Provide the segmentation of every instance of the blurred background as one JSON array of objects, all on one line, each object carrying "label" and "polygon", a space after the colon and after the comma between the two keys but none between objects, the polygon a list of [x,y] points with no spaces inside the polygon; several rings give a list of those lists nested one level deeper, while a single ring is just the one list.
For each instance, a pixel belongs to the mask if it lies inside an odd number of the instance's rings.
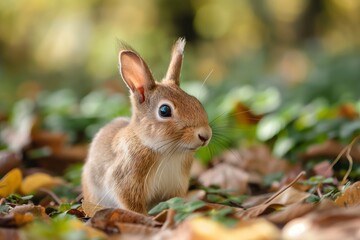
[{"label": "blurred background", "polygon": [[[290,137],[289,123],[296,131],[305,130],[313,132],[313,128],[319,121],[335,116],[339,111],[352,120],[360,111],[359,93],[360,89],[360,0],[332,0],[320,1],[298,0],[245,0],[241,1],[233,0],[216,1],[212,0],[149,0],[117,1],[81,0],[77,1],[15,0],[2,0],[0,4],[0,111],[4,118],[10,118],[14,125],[23,115],[18,113],[38,109],[44,118],[42,123],[45,128],[57,131],[68,131],[73,141],[79,138],[79,130],[84,129],[88,140],[99,127],[114,116],[129,113],[127,91],[118,73],[117,60],[120,40],[128,43],[140,53],[149,65],[157,79],[161,79],[165,73],[170,56],[171,45],[181,36],[187,38],[187,43],[182,74],[182,85],[185,90],[199,98],[205,104],[211,119],[222,114],[248,113],[237,118],[238,130],[247,125],[255,124],[252,131],[250,126],[242,136],[248,134],[257,140],[268,141],[277,135],[280,140],[278,154],[282,155],[302,139]],[[317,134],[329,133],[330,129],[340,128],[334,122],[318,129]],[[330,137],[349,136],[344,133],[336,132]],[[360,124],[356,123],[350,130],[360,130]],[[228,139],[223,145],[235,142]]]}]

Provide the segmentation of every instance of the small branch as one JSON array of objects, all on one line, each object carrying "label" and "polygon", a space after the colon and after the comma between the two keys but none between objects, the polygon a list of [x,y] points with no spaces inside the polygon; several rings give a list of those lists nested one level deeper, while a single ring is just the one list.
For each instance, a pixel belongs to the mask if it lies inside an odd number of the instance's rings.
[{"label": "small branch", "polygon": [[41,188],[38,190],[47,194],[59,205],[63,204],[62,203],[61,199],[54,193],[53,192],[43,188]]},{"label": "small branch", "polygon": [[266,204],[270,202],[278,196],[280,195],[289,188],[297,182],[301,177],[305,175],[305,171],[301,171],[303,172],[300,172],[294,180],[286,186],[281,189],[272,196],[267,200],[263,203]]}]

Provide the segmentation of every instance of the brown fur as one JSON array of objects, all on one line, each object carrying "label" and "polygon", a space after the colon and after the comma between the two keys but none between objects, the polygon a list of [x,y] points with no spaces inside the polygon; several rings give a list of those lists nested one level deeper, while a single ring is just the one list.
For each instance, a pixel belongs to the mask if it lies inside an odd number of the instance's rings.
[{"label": "brown fur", "polygon": [[[118,118],[102,128],[93,139],[83,173],[82,180],[84,199],[89,202],[110,207],[120,207],[146,214],[148,210],[159,202],[177,196],[185,196],[187,189],[190,169],[195,149],[207,144],[211,136],[211,131],[205,111],[197,99],[185,93],[179,86],[180,71],[185,41],[180,38],[174,47],[168,71],[165,79],[161,82],[155,82],[146,64],[138,54],[131,50],[122,50],[119,55],[120,72],[125,82],[131,91],[130,97],[133,111],[131,119]],[[161,104],[168,104],[172,109],[171,117],[165,118],[158,115],[158,109]],[[206,141],[200,139],[199,135],[207,137]]]}]

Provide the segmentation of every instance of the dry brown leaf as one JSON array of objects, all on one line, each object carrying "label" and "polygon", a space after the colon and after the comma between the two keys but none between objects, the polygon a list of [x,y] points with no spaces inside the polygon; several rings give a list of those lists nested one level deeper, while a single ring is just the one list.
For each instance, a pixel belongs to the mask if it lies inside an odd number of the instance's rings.
[{"label": "dry brown leaf", "polygon": [[41,188],[46,188],[48,189],[61,184],[65,182],[60,178],[54,177],[53,177],[48,174],[39,172],[28,176],[24,179],[20,187],[20,192],[25,195],[27,195],[35,192]]},{"label": "dry brown leaf", "polygon": [[17,229],[7,228],[1,228],[0,226],[0,239],[7,240],[18,240],[22,239],[20,238],[20,234],[18,230]]},{"label": "dry brown leaf", "polygon": [[274,223],[279,224],[285,224],[294,219],[297,218],[301,217],[316,210],[317,211],[324,211],[328,209],[332,209],[336,207],[334,201],[324,199],[318,203],[315,204],[311,203],[297,203],[286,206],[280,211],[277,211],[265,217],[267,219]]},{"label": "dry brown leaf", "polygon": [[[136,235],[137,237],[141,237],[141,239],[143,239],[150,236],[158,233],[161,229],[156,227],[152,227],[144,225],[138,224],[128,223],[124,223],[116,222],[115,225],[119,230],[121,234],[127,235]],[[121,236],[125,239],[126,239],[126,236]]]},{"label": "dry brown leaf", "polygon": [[91,225],[96,228],[103,230],[109,233],[118,233],[120,229],[118,228],[118,224],[121,223],[137,224],[146,226],[151,227],[158,227],[162,225],[160,222],[155,221],[150,217],[131,211],[122,209],[104,209],[95,213],[91,220]]},{"label": "dry brown leaf", "polygon": [[341,105],[340,105],[338,109],[338,113],[340,117],[341,116],[352,120],[360,118],[359,117],[359,115],[355,106],[351,103],[345,103]]},{"label": "dry brown leaf", "polygon": [[267,193],[263,194],[254,196],[250,196],[241,204],[242,206],[243,207],[247,209],[258,205],[263,203],[273,195],[273,193]]},{"label": "dry brown leaf", "polygon": [[247,219],[257,217],[261,215],[268,214],[278,209],[282,208],[286,205],[301,202],[306,199],[309,195],[308,193],[302,192],[292,187],[292,186],[305,172],[301,172],[295,180],[286,187],[273,194],[270,198],[263,203],[254,207],[248,209],[243,212],[237,213],[235,217],[242,219]]},{"label": "dry brown leaf", "polygon": [[216,185],[223,189],[229,189],[234,190],[234,194],[245,194],[248,190],[248,186],[249,174],[242,170],[230,165],[225,163],[221,163],[203,173],[199,178],[200,183],[205,186]]},{"label": "dry brown leaf", "polygon": [[241,222],[233,228],[227,228],[219,223],[204,217],[200,217],[196,218],[190,219],[181,224],[175,232],[176,237],[172,239],[183,239],[200,240],[204,239],[211,240],[216,240],[220,239],[222,240],[241,239],[254,240],[259,239],[263,240],[272,239],[279,239],[280,233],[278,229],[271,223],[263,219],[258,219],[250,221],[245,221]]},{"label": "dry brown leaf", "polygon": [[107,208],[101,205],[97,204],[96,204],[83,200],[82,201],[82,209],[85,213],[87,216],[92,217],[94,216],[97,211]]},{"label": "dry brown leaf", "polygon": [[297,218],[301,217],[317,208],[318,205],[310,203],[296,203],[291,205],[283,207],[281,211],[277,211],[273,213],[266,216],[266,219],[276,224],[284,224],[296,218]]},{"label": "dry brown leaf", "polygon": [[328,161],[323,161],[317,164],[313,167],[314,174],[317,175],[327,177],[332,177],[334,173],[333,168],[332,170],[331,163]]},{"label": "dry brown leaf", "polygon": [[303,192],[298,190],[293,187],[290,187],[287,189],[281,194],[272,200],[271,203],[273,203],[285,205],[289,205],[291,204],[303,202],[304,200],[310,196],[310,194],[306,192]]},{"label": "dry brown leaf", "polygon": [[264,176],[272,173],[281,172],[286,172],[289,167],[288,162],[282,159],[274,158],[274,157],[271,151],[268,146],[262,145],[256,145],[251,147],[238,150],[234,149],[226,151],[218,158],[218,162],[225,162],[242,169],[253,174],[259,174],[260,176]]},{"label": "dry brown leaf", "polygon": [[3,177],[0,181],[0,197],[6,197],[11,194],[16,192],[17,190],[20,186],[22,179],[22,174],[19,168],[14,168]]},{"label": "dry brown leaf", "polygon": [[252,110],[243,103],[241,102],[237,102],[234,108],[234,111],[233,115],[239,124],[243,126],[244,125],[252,125],[256,124],[261,120],[263,116],[255,114]]},{"label": "dry brown leaf", "polygon": [[360,205],[360,181],[359,181],[357,182],[356,182],[346,189],[335,201],[335,202],[338,206],[345,207],[349,207],[356,206]]},{"label": "dry brown leaf", "polygon": [[32,204],[28,204],[24,205],[20,205],[10,210],[8,214],[4,216],[0,216],[0,226],[7,227],[17,227],[22,226],[33,221],[36,218],[45,219],[49,218],[48,217],[45,212],[45,209],[41,206],[36,206]]},{"label": "dry brown leaf", "polygon": [[2,176],[9,172],[10,170],[20,166],[21,160],[20,155],[14,152],[8,151],[0,151],[0,176]]},{"label": "dry brown leaf", "polygon": [[283,205],[274,203],[267,203],[265,204],[261,204],[257,206],[250,208],[244,211],[239,212],[235,214],[235,217],[239,219],[245,220],[255,218],[264,215],[269,214],[279,209],[283,208]]},{"label": "dry brown leaf", "polygon": [[[345,146],[338,142],[334,140],[329,140],[321,144],[315,144],[310,146],[303,155],[302,157],[304,160],[317,158],[319,157],[323,157],[336,158],[341,152],[344,148]],[[353,158],[354,162],[360,162],[360,144],[354,144],[352,148],[351,149],[350,153]],[[348,161],[345,156],[344,157],[339,160],[345,159],[347,161]]]},{"label": "dry brown leaf", "polygon": [[286,224],[282,232],[282,239],[296,240],[309,239],[323,240],[354,239],[360,239],[360,206],[355,207],[345,208],[329,208],[313,212],[304,217],[295,219]]},{"label": "dry brown leaf", "polygon": [[51,156],[41,158],[34,160],[41,167],[49,170],[58,174],[63,174],[66,169],[67,168],[71,165],[77,163],[82,163],[86,157],[87,152],[88,148],[88,145],[80,144],[76,145],[68,146],[62,146],[62,148],[54,152],[53,151]]}]

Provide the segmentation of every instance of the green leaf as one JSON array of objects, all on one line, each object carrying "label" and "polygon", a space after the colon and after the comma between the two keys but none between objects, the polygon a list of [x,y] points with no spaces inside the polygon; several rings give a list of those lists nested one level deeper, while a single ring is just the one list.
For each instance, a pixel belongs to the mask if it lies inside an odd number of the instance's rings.
[{"label": "green leaf", "polygon": [[351,137],[360,131],[360,120],[356,120],[358,121],[352,121],[354,122],[347,123],[341,127],[340,132],[340,137],[344,139],[345,138],[349,138]]},{"label": "green leaf", "polygon": [[184,220],[192,214],[188,212],[179,212],[181,213],[177,213],[174,217],[175,222],[178,223]]},{"label": "green leaf", "polygon": [[261,120],[258,125],[257,128],[257,136],[260,140],[265,141],[269,140],[279,133],[285,126],[286,124],[285,120],[279,116],[275,115],[269,115]]},{"label": "green leaf", "polygon": [[205,206],[206,204],[206,203],[200,200],[195,200],[190,202],[189,202],[185,204],[184,211],[188,212],[192,212],[196,210]]},{"label": "green leaf", "polygon": [[29,202],[33,197],[33,195],[22,196],[18,194],[13,194],[9,195],[6,199],[8,201],[12,203],[19,204],[25,204]]},{"label": "green leaf", "polygon": [[5,213],[9,212],[10,208],[10,206],[6,205],[0,205],[0,213]]},{"label": "green leaf", "polygon": [[318,195],[311,194],[305,201],[309,203],[316,203],[320,201],[321,200],[320,197],[316,196]]},{"label": "green leaf", "polygon": [[159,213],[169,208],[169,203],[167,202],[161,202],[159,203],[148,212],[149,215],[154,215]]}]

